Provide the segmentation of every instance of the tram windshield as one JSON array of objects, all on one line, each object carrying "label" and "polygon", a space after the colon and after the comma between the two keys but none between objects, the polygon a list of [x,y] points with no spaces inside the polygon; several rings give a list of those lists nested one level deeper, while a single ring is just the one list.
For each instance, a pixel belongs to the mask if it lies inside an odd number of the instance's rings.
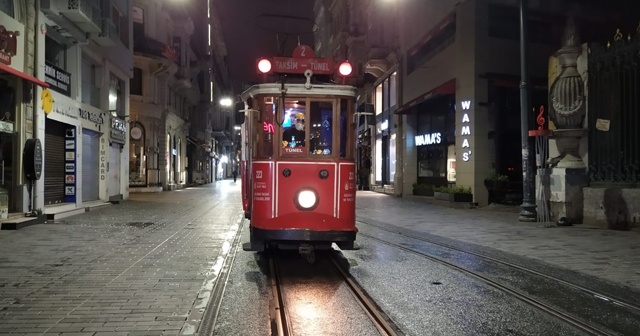
[{"label": "tram windshield", "polygon": [[285,107],[282,118],[282,144],[283,154],[302,154],[307,153],[313,155],[331,155],[333,152],[333,136],[334,100],[318,101],[314,100],[302,101],[294,100],[285,102]]},{"label": "tram windshield", "polygon": [[262,97],[260,106],[256,106],[260,112],[254,116],[255,120],[252,124],[256,125],[255,154],[258,157],[289,156],[315,158],[351,158],[352,154],[348,144],[352,137],[352,117],[353,111],[352,100],[343,98],[335,99],[324,97],[287,97],[282,105],[281,97]]}]

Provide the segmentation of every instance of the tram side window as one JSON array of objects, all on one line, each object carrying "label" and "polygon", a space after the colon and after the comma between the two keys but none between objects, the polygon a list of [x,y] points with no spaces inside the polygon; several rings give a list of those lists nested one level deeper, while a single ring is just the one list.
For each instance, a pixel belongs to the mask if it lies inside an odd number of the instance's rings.
[{"label": "tram side window", "polygon": [[333,133],[333,101],[312,101],[310,105],[310,118],[309,126],[311,127],[310,140],[310,153],[317,155],[328,155],[332,154]]},{"label": "tram side window", "polygon": [[303,102],[296,100],[286,100],[282,117],[282,142],[283,152],[289,154],[298,154],[303,153],[303,148],[306,147],[306,131],[308,127],[306,120],[305,107]]}]

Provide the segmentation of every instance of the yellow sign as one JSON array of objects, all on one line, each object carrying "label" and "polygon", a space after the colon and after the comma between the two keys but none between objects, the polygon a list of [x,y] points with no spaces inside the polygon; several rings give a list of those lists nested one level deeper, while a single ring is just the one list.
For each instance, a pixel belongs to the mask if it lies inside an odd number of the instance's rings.
[{"label": "yellow sign", "polygon": [[41,94],[42,108],[44,111],[47,116],[52,110],[53,106],[53,98],[51,93],[47,88],[43,89]]}]

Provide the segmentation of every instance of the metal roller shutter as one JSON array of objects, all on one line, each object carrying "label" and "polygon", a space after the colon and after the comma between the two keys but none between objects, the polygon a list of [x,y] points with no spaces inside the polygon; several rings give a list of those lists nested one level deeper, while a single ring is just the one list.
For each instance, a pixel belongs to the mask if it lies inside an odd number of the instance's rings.
[{"label": "metal roller shutter", "polygon": [[82,146],[82,201],[84,202],[98,200],[99,198],[99,183],[100,179],[99,172],[99,160],[100,156],[99,145],[99,134],[90,130],[83,129],[82,138],[83,139]]},{"label": "metal roller shutter", "polygon": [[54,204],[64,202],[64,188],[65,174],[64,170],[65,164],[65,127],[62,123],[47,119],[45,127],[44,158],[44,204]]}]

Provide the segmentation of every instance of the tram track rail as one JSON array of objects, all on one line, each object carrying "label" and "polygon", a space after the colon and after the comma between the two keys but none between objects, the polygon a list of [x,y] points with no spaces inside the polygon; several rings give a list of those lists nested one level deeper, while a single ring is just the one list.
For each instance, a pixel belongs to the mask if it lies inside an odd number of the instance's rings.
[{"label": "tram track rail", "polygon": [[[396,230],[390,230],[379,225],[373,224],[368,222],[360,221],[360,222],[380,230],[433,245],[441,247],[458,252],[463,253],[515,269],[553,281],[557,282],[564,285],[591,295],[600,299],[625,308],[640,314],[640,305],[628,301],[618,296],[600,292],[579,284],[573,283],[555,276],[540,272],[536,270],[513,263],[499,259],[480,253],[466,250],[453,245],[430,239],[417,235],[410,234]],[[371,238],[371,235],[361,234]]]},{"label": "tram track rail", "polygon": [[[340,278],[348,288],[350,293],[363,310],[377,330],[381,336],[403,336],[404,334],[381,309],[375,302],[348,272],[341,266],[335,256],[331,254],[330,261]],[[283,275],[278,265],[277,259],[273,254],[269,254],[269,268],[271,273],[272,303],[272,322],[271,326],[272,336],[290,336],[294,334],[287,311],[285,295],[283,285]]]},{"label": "tram track rail", "polygon": [[224,255],[221,268],[215,280],[209,296],[209,302],[207,303],[197,335],[202,336],[215,335],[215,328],[220,310],[223,302],[224,295],[235,259],[238,251],[241,247],[241,236],[246,220],[242,217],[238,222],[238,228],[230,247],[229,252]]},{"label": "tram track rail", "polygon": [[[456,264],[415,249],[397,244],[359,231],[359,235],[378,242],[419,256],[441,265],[455,270],[472,278],[476,279],[501,292],[505,293],[558,319],[568,324],[581,331],[591,335],[611,335],[611,332],[555,307],[531,296],[522,293],[491,278],[465,268]],[[419,237],[413,237],[389,230],[381,229],[385,231],[391,232],[436,245],[464,253],[468,253],[491,261],[505,265],[512,266],[522,271],[530,271],[534,274],[556,280],[556,278],[541,273],[524,267],[506,262],[487,256],[472,252],[468,252],[458,248]],[[583,289],[588,293],[598,297],[605,298],[607,296],[584,287],[572,284],[561,279],[557,279],[568,286],[574,285],[576,289]],[[630,303],[622,304],[620,305],[636,311],[638,307]],[[612,302],[620,302],[616,300],[612,298]]]}]

